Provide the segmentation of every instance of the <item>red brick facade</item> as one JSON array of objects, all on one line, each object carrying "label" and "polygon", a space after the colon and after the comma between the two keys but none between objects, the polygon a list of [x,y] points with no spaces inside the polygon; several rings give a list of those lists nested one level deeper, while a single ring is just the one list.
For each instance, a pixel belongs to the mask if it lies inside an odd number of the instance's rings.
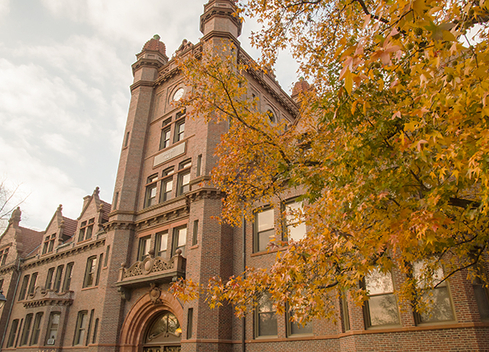
[{"label": "red brick facade", "polygon": [[[171,282],[181,276],[203,283],[213,276],[227,277],[240,274],[245,266],[266,267],[273,263],[276,254],[256,250],[256,225],[247,223],[244,229],[221,224],[213,217],[221,212],[221,193],[210,184],[209,174],[216,162],[214,150],[227,127],[225,123],[205,123],[203,119],[190,119],[172,103],[186,88],[173,59],[167,58],[165,46],[157,35],[146,43],[133,66],[134,81],[112,204],[99,200],[97,188],[91,196],[85,196],[81,216],[75,220],[64,217],[60,206],[43,233],[20,227],[20,210],[15,211],[5,232],[0,239],[0,281],[8,303],[0,311],[1,351],[74,351],[78,350],[139,352],[144,351],[298,351],[489,351],[489,324],[483,296],[460,272],[451,278],[444,292],[453,317],[448,320],[420,323],[408,307],[397,307],[399,324],[367,328],[364,308],[332,298],[338,310],[337,322],[315,319],[304,334],[294,334],[286,316],[276,316],[276,333],[259,336],[255,313],[243,319],[235,319],[229,306],[211,310],[203,298],[186,303],[180,302],[167,292]],[[200,23],[203,38],[195,45],[185,40],[175,55],[193,55],[206,47],[212,50],[232,40],[237,46],[242,24],[233,16],[234,2],[229,0],[210,0],[205,6]],[[250,87],[260,101],[260,110],[272,109],[276,118],[293,122],[298,114],[292,99],[281,88],[270,75],[247,75]],[[391,278],[394,287],[403,279],[395,270]],[[300,194],[300,190],[292,190],[287,198],[292,199]],[[239,48],[241,60],[248,60],[248,55]]]}]

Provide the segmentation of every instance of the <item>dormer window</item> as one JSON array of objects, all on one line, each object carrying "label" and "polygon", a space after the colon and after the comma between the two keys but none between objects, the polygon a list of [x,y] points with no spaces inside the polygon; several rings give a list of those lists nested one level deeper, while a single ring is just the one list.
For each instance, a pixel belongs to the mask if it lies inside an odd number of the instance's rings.
[{"label": "dormer window", "polygon": [[9,249],[8,247],[1,250],[0,251],[0,265],[5,265],[8,255]]},{"label": "dormer window", "polygon": [[83,221],[80,226],[78,241],[80,242],[86,240],[90,239],[92,236],[94,224],[94,218],[92,218],[87,221]]},{"label": "dormer window", "polygon": [[42,252],[42,254],[44,254],[52,252],[54,248],[54,245],[56,234],[51,234],[53,235],[46,236],[44,240]]}]

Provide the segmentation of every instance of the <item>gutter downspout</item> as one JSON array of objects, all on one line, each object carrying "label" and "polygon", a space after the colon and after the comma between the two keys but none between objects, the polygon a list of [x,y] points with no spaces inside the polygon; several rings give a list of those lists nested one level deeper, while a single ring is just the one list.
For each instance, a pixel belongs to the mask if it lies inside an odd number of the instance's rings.
[{"label": "gutter downspout", "polygon": [[[2,349],[3,345],[7,331],[7,327],[8,327],[14,302],[15,302],[15,298],[17,295],[18,283],[19,285],[21,275],[20,268],[20,264],[22,260],[23,259],[18,258],[16,272],[17,270],[18,276],[13,296],[13,300],[10,304],[9,310],[7,318],[5,327],[0,344],[0,352]],[[2,308],[6,310],[6,305]]]},{"label": "gutter downspout", "polygon": [[[245,278],[246,262],[246,221],[245,216],[243,213],[242,228],[242,235],[243,249],[242,253],[243,263],[243,275]],[[245,336],[246,330],[246,316],[244,316],[242,322],[242,352],[246,352]]]}]

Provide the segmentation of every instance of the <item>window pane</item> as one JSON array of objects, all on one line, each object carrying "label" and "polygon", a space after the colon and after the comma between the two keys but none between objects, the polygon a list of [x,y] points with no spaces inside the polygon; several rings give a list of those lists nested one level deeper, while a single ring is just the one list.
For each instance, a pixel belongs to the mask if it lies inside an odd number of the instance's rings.
[{"label": "window pane", "polygon": [[306,227],[305,223],[301,223],[296,225],[291,225],[287,227],[288,229],[288,237],[289,239],[294,241],[298,241],[304,238],[306,234]]},{"label": "window pane", "polygon": [[432,322],[441,321],[454,320],[454,317],[450,300],[448,289],[447,287],[440,287],[433,290],[423,296],[428,302],[429,311],[420,314],[422,322]]},{"label": "window pane", "polygon": [[168,231],[158,234],[159,238],[159,248],[157,248],[157,252],[167,251],[168,237]]},{"label": "window pane", "polygon": [[293,334],[312,334],[312,324],[313,323],[309,322],[304,326],[295,322],[290,322],[290,333]]},{"label": "window pane", "polygon": [[187,228],[186,227],[178,230],[178,247],[184,246],[186,243]]},{"label": "window pane", "polygon": [[473,286],[474,288],[474,294],[478,307],[481,319],[489,319],[489,299],[487,289],[482,286],[484,285],[478,284],[477,284]]},{"label": "window pane", "polygon": [[382,295],[370,297],[368,303],[370,315],[370,326],[390,325],[394,325],[399,324],[399,318],[397,304],[395,295],[390,294]]},{"label": "window pane", "polygon": [[183,185],[187,185],[190,181],[190,173],[187,173],[183,175],[182,180],[183,182],[182,183]]},{"label": "window pane", "polygon": [[272,313],[260,313],[259,316],[259,323],[258,321],[259,327],[259,336],[272,336],[277,335],[277,319],[275,314],[274,312]]},{"label": "window pane", "polygon": [[274,228],[274,212],[273,208],[258,213],[257,216],[257,222],[258,222],[257,226],[257,230],[260,232],[269,229]]},{"label": "window pane", "polygon": [[269,244],[271,239],[273,239],[274,234],[274,230],[272,229],[273,230],[264,231],[259,233],[258,236],[258,245],[257,247],[258,251],[265,251],[267,248],[268,244]]},{"label": "window pane", "polygon": [[369,295],[372,295],[386,293],[390,293],[394,291],[393,288],[392,277],[390,273],[385,274],[381,272],[377,269],[374,269],[366,278],[366,288]]}]

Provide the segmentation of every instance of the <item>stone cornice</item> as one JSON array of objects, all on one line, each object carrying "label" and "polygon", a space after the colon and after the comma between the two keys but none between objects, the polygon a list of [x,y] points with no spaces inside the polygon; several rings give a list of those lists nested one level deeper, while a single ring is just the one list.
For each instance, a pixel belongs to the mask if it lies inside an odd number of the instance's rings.
[{"label": "stone cornice", "polygon": [[158,69],[164,65],[161,61],[154,59],[142,58],[144,59],[140,59],[133,64],[132,67],[133,75],[139,69],[143,67],[146,67]]},{"label": "stone cornice", "polygon": [[14,271],[17,265],[14,261],[13,263],[5,265],[4,266],[0,268],[0,274],[3,275],[8,273],[9,272]]},{"label": "stone cornice", "polygon": [[132,221],[116,220],[112,220],[107,223],[103,224],[106,231],[117,230],[134,230],[135,228],[135,223]]},{"label": "stone cornice", "polygon": [[42,290],[39,292],[40,298],[35,298],[38,296],[37,289],[34,295],[29,295],[28,299],[23,302],[25,308],[35,308],[49,305],[53,305],[62,306],[71,305],[73,302],[74,291],[69,291],[60,293],[49,290]]},{"label": "stone cornice", "polygon": [[167,223],[174,222],[189,216],[189,204],[187,198],[184,196],[173,199],[167,202],[161,203],[153,207],[146,209],[138,214],[143,214],[149,211],[162,207],[167,206],[169,203],[177,201],[185,201],[185,203],[179,205],[171,209],[155,215],[150,216],[144,219],[140,220],[136,222],[136,228],[138,231],[143,230],[162,225]]},{"label": "stone cornice", "polygon": [[299,110],[296,103],[289,97],[287,93],[282,90],[278,84],[276,86],[279,91],[271,87],[269,83],[266,82],[265,76],[268,76],[270,80],[275,81],[275,79],[269,75],[261,71],[254,69],[251,63],[254,60],[243,50],[239,50],[238,61],[247,65],[248,68],[247,71],[260,85],[278,101],[282,104],[289,113],[295,118],[299,118]]},{"label": "stone cornice", "polygon": [[130,87],[131,92],[138,88],[143,87],[154,87],[154,83],[155,84],[153,81],[141,80],[132,84]]},{"label": "stone cornice", "polygon": [[226,196],[225,195],[224,193],[215,188],[206,187],[202,187],[194,191],[192,191],[186,194],[186,196],[189,201],[189,202],[193,202],[198,201],[204,199],[220,199]]},{"label": "stone cornice", "polygon": [[200,29],[202,33],[205,26],[205,22],[207,22],[214,17],[218,17],[227,18],[231,20],[237,27],[238,31],[238,37],[241,33],[242,25],[241,21],[239,17],[234,15],[235,9],[231,7],[214,7],[210,10],[205,10],[204,14],[201,15],[200,20]]},{"label": "stone cornice", "polygon": [[156,86],[160,85],[172,78],[180,73],[180,69],[176,66],[172,68],[166,67],[159,71],[158,77],[154,84]]},{"label": "stone cornice", "polygon": [[61,252],[46,255],[42,255],[37,258],[35,257],[31,259],[25,261],[21,266],[22,270],[42,265],[46,263],[55,262],[62,259],[75,255],[79,253],[94,249],[105,245],[105,238],[106,237],[82,243],[78,245],[74,245],[74,247],[68,250]]},{"label": "stone cornice", "polygon": [[205,35],[200,41],[205,42],[214,37],[227,39],[234,43],[236,47],[240,48],[240,44],[239,40],[230,33],[226,31],[221,31],[213,30]]}]

